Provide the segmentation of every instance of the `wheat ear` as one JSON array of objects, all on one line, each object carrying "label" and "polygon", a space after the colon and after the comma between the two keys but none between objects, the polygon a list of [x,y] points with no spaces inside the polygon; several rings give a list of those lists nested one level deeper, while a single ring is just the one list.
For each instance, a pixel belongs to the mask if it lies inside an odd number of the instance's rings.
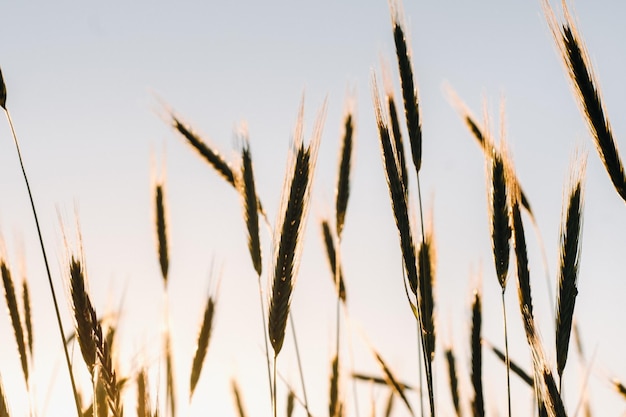
[{"label": "wheat ear", "polygon": [[454,353],[451,346],[446,349],[445,353],[448,371],[449,379],[450,390],[455,411],[457,417],[461,416],[459,391],[458,384],[458,376],[456,368],[456,362]]},{"label": "wheat ear", "polygon": [[561,54],[562,59],[567,69],[570,81],[575,93],[575,98],[594,140],[596,148],[608,174],[616,190],[623,200],[626,201],[626,174],[613,136],[612,129],[603,104],[598,82],[593,70],[589,57],[582,39],[577,29],[573,18],[569,12],[566,1],[562,1],[564,12],[564,23],[558,22],[548,1],[544,0],[543,5],[545,15]]},{"label": "wheat ear", "polygon": [[405,395],[403,387],[398,381],[387,364],[385,362],[378,352],[371,348],[374,355],[382,370],[385,380],[387,384],[403,401],[407,407],[413,417],[415,415],[406,395]]},{"label": "wheat ear", "polygon": [[137,417],[152,417],[148,384],[147,374],[145,369],[141,368],[136,377],[137,389]]},{"label": "wheat ear", "polygon": [[237,410],[237,413],[238,417],[246,417],[246,413],[243,404],[242,398],[239,387],[236,381],[232,379],[231,384],[231,388],[233,396],[235,402],[235,406]]},{"label": "wheat ear", "polygon": [[329,395],[329,417],[339,417],[340,404],[339,393],[339,358],[336,354],[333,358],[331,365],[331,369]]},{"label": "wheat ear", "polygon": [[578,291],[577,285],[582,233],[582,218],[584,194],[583,185],[585,165],[584,160],[579,163],[580,169],[573,174],[566,201],[567,207],[563,206],[563,217],[560,236],[560,260],[559,265],[556,319],[556,338],[557,370],[559,377],[559,386],[562,387],[562,378],[567,359],[571,332],[572,328],[575,302]]},{"label": "wheat ear", "polygon": [[350,192],[350,175],[352,160],[352,156],[354,145],[354,117],[352,112],[348,112],[344,119],[344,131],[341,146],[338,178],[336,192],[336,226],[337,236],[340,241],[345,223],[345,218]]},{"label": "wheat ear", "polygon": [[241,175],[238,188],[243,198],[244,210],[244,217],[248,233],[248,247],[254,268],[259,278],[262,273],[262,262],[259,227],[258,208],[258,201],[255,184],[249,141],[247,135],[242,136],[243,145],[242,148]]},{"label": "wheat ear", "polygon": [[[283,344],[292,291],[302,245],[302,236],[308,210],[313,175],[325,112],[325,106],[317,120],[311,141],[308,146],[304,145],[301,133],[295,137],[295,155],[290,162],[287,172],[287,179],[283,188],[281,207],[281,217],[277,225],[277,232],[274,239],[275,245],[274,268],[272,282],[272,291],[270,303],[268,333],[276,357],[279,353]],[[302,125],[302,112],[297,124]],[[301,126],[297,126],[296,132],[301,132]]]},{"label": "wheat ear", "polygon": [[473,296],[472,309],[471,352],[471,379],[474,392],[474,397],[472,401],[472,411],[474,417],[484,417],[484,402],[483,395],[482,372],[482,347],[481,338],[482,316],[482,307],[481,296],[479,292],[475,291]]},{"label": "wheat ear", "polygon": [[157,247],[160,267],[164,282],[167,284],[169,263],[168,249],[167,228],[164,197],[164,186],[163,182],[157,182],[155,185],[155,212],[157,240]]},{"label": "wheat ear", "polygon": [[402,89],[407,127],[411,149],[413,162],[418,173],[421,167],[422,151],[422,135],[419,108],[419,103],[417,90],[415,86],[412,66],[404,29],[400,14],[397,7],[392,6],[391,13],[395,46]]},{"label": "wheat ear", "polygon": [[5,297],[7,304],[16,341],[23,373],[27,387],[29,386],[29,370],[26,343],[25,344],[24,332],[20,312],[18,307],[14,284],[11,275],[9,267],[4,259],[0,259],[0,267],[5,293]]},{"label": "wheat ear", "polygon": [[338,295],[342,302],[346,303],[346,292],[341,265],[337,265],[335,246],[335,240],[330,227],[328,220],[324,219],[322,221],[322,232],[329,264],[332,273],[334,277],[335,284],[335,288],[337,288],[337,277],[339,281],[339,290]]},{"label": "wheat ear", "polygon": [[31,360],[33,356],[33,348],[34,340],[32,324],[32,313],[29,287],[25,278],[22,284],[22,296],[24,312],[24,320],[26,335],[26,339]]},{"label": "wheat ear", "polygon": [[208,349],[212,328],[215,307],[215,303],[212,297],[209,295],[203,317],[203,321],[201,327],[198,337],[196,348],[192,364],[192,368],[190,378],[190,399],[192,397],[201,373],[203,365]]}]

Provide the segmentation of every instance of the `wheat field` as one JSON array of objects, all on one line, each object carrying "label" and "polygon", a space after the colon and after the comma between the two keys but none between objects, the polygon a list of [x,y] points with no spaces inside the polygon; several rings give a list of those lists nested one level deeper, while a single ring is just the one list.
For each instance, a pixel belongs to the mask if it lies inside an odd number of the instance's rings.
[{"label": "wheat field", "polygon": [[[553,18],[542,1],[511,5],[497,3],[444,5],[408,0],[397,2],[234,3],[118,3],[95,6],[39,3],[3,5],[4,24],[0,29],[0,64],[10,113],[34,200],[62,322],[75,380],[85,410],[97,392],[99,415],[160,415],[283,415],[306,416],[305,401],[312,416],[428,415],[455,416],[447,359],[454,355],[462,415],[538,415],[533,390],[512,369],[508,404],[506,367],[491,347],[505,351],[502,309],[506,309],[508,350],[513,364],[533,376],[533,360],[547,365],[555,384],[546,401],[556,415],[624,415],[626,401],[612,380],[626,381],[625,337],[619,322],[626,286],[621,258],[626,247],[623,176],[623,84],[622,6],[609,1],[569,3],[579,42],[589,52],[588,62],[578,61],[571,43],[560,47],[563,7],[555,1]],[[11,416],[59,416],[77,413],[44,262],[8,118],[0,125],[0,259],[3,281],[0,321],[0,378]],[[403,34],[414,81],[420,113],[408,130],[403,100],[410,89],[398,70],[397,49]],[[520,245],[526,251],[534,323],[520,315]],[[486,135],[481,148],[463,117],[469,114]],[[392,92],[400,126],[394,127],[387,99]],[[140,407],[137,393],[143,385],[149,399]],[[397,128],[402,132],[404,155],[398,155]],[[580,68],[585,63],[594,68],[591,82]],[[333,277],[341,277],[342,299],[338,299]],[[492,235],[507,241],[492,249]],[[30,312],[24,311],[24,287],[28,293]],[[535,386],[550,379],[538,372]],[[589,82],[601,91],[599,105]],[[576,326],[584,353],[576,347]],[[425,376],[432,374],[432,396]],[[482,400],[473,390],[482,384]],[[507,198],[497,198],[507,184]]]}]

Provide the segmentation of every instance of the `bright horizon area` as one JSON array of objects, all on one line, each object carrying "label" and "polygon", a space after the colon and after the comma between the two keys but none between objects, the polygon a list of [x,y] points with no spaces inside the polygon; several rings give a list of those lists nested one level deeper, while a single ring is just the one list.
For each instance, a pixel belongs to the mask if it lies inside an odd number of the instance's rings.
[{"label": "bright horizon area", "polygon": [[[387,63],[397,101],[401,96],[388,2],[384,1],[251,2],[145,1],[90,4],[67,0],[5,3],[0,28],[0,64],[7,87],[7,104],[16,128],[39,215],[66,333],[73,331],[63,230],[76,251],[79,222],[91,298],[99,315],[108,317],[120,311],[116,350],[120,376],[133,378],[140,366],[149,366],[153,402],[163,378],[159,370],[164,294],[157,253],[152,179],[163,172],[165,179],[170,262],[168,292],[180,416],[236,415],[230,384],[236,379],[249,416],[271,415],[256,274],[250,261],[241,198],[169,125],[166,112],[171,109],[235,166],[239,159],[238,129],[245,123],[250,139],[258,193],[274,226],[300,103],[304,102],[304,138],[308,142],[319,110],[327,104],[302,255],[291,304],[312,416],[327,415],[331,360],[335,350],[335,293],[321,236],[320,219],[333,216],[338,157],[346,107],[355,108],[355,143],[350,197],[340,252],[348,299],[341,325],[341,391],[349,416],[356,416],[351,371],[382,376],[370,347],[379,352],[402,382],[419,386],[416,325],[405,296],[399,241],[385,179],[371,93],[371,72],[382,82],[381,60]],[[582,392],[587,392],[594,415],[619,416],[626,411],[626,401],[610,386],[611,377],[626,381],[626,335],[619,323],[626,287],[623,259],[626,247],[626,207],[611,183],[576,103],[540,2],[441,2],[405,0],[403,7],[422,113],[423,159],[420,180],[426,218],[432,216],[437,254],[435,305],[437,333],[435,380],[439,415],[454,416],[444,352],[451,345],[455,351],[464,413],[470,412],[470,299],[475,287],[483,291],[483,339],[503,349],[502,309],[491,249],[487,208],[486,168],[482,153],[445,92],[450,86],[482,122],[486,112],[493,137],[501,137],[500,106],[505,103],[504,132],[517,173],[532,205],[546,252],[546,267],[537,235],[528,217],[524,217],[535,312],[549,362],[555,363],[553,308],[547,290],[555,294],[562,201],[575,149],[588,153],[582,247],[575,316],[581,332],[586,359],[583,363],[572,344],[564,381],[564,398],[569,415],[575,415]],[[34,331],[33,398],[37,416],[73,415],[75,410],[37,236],[8,123],[3,116],[0,129],[0,231],[16,283],[27,277],[31,292]],[[595,70],[618,146],[626,156],[626,82],[624,5],[609,0],[577,1],[571,4]],[[27,415],[29,405],[10,319],[7,313],[0,314],[0,374],[13,416]],[[506,369],[487,347],[482,348],[486,415],[506,415]],[[531,359],[519,314],[515,268],[511,264],[506,294],[511,358],[530,372]],[[188,401],[190,368],[207,296],[219,290],[209,349],[193,400]],[[379,416],[385,411],[389,388],[357,383],[360,416],[369,416],[373,400]],[[303,396],[290,329],[277,365],[283,378]],[[512,374],[513,416],[533,414],[533,392]],[[89,377],[78,346],[69,345],[85,401],[89,403]],[[262,224],[263,284],[267,292],[272,262],[271,233]],[[125,415],[135,415],[136,385],[125,386]],[[415,167],[409,162],[412,214],[417,224]],[[286,386],[279,383],[279,413],[285,416]],[[397,397],[392,416],[411,415]],[[412,391],[408,397],[414,409],[419,410],[418,396]],[[560,4],[552,2],[558,17],[562,17]],[[305,416],[303,407],[297,407],[294,416]]]}]

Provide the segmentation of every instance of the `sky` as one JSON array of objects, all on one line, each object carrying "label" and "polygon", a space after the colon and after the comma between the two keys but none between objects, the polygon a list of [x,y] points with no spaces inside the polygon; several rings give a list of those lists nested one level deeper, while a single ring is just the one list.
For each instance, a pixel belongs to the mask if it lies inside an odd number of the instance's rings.
[{"label": "sky", "polygon": [[[350,416],[356,415],[350,371],[381,375],[371,350],[378,351],[401,381],[418,386],[415,324],[404,294],[399,243],[385,181],[372,103],[371,73],[381,76],[381,61],[387,63],[397,98],[400,94],[388,3],[384,1],[249,2],[113,1],[97,4],[72,1],[3,3],[0,30],[0,63],[8,91],[7,105],[14,120],[42,226],[67,334],[72,330],[63,233],[69,237],[70,251],[78,251],[80,231],[92,299],[101,316],[120,311],[118,350],[121,375],[130,376],[141,366],[150,366],[152,388],[159,384],[159,345],[165,304],[155,242],[152,179],[164,173],[170,240],[169,305],[181,415],[235,415],[229,381],[237,380],[249,415],[270,415],[257,281],[248,253],[240,197],[168,126],[167,111],[171,108],[234,164],[238,160],[236,132],[245,124],[249,134],[258,192],[274,224],[300,103],[304,102],[305,138],[310,138],[316,116],[327,105],[300,268],[291,303],[311,410],[316,417],[326,414],[331,357],[335,347],[335,298],[320,233],[320,219],[332,216],[342,120],[349,102],[356,111],[356,143],[350,197],[341,249],[348,301],[342,324],[342,389]],[[625,335],[619,321],[626,287],[622,258],[626,244],[626,208],[610,182],[577,107],[539,2],[431,2],[412,0],[403,5],[421,105],[423,125],[423,162],[420,177],[425,210],[432,215],[437,250],[436,289],[437,343],[435,377],[440,416],[453,416],[443,352],[448,345],[456,351],[464,409],[469,412],[470,300],[475,287],[483,292],[483,338],[502,347],[500,290],[493,265],[488,228],[485,168],[482,153],[461,121],[446,92],[450,86],[481,121],[486,113],[495,136],[503,129],[517,173],[535,211],[547,261],[546,267],[535,231],[525,218],[535,309],[548,358],[554,362],[553,314],[548,288],[554,293],[562,199],[575,149],[588,153],[584,221],[576,314],[585,347],[586,363],[571,353],[565,381],[565,402],[572,415],[586,384],[595,415],[624,415],[626,404],[609,386],[610,377],[626,380]],[[0,128],[0,225],[8,261],[17,271],[21,262],[33,294],[35,402],[39,415],[61,415],[74,409],[35,229],[8,124],[2,120]],[[624,148],[625,121],[619,116],[625,105],[624,6],[610,0],[578,1],[572,5],[596,71],[618,145]],[[0,314],[0,374],[14,415],[25,415],[28,402],[8,314]],[[217,294],[217,311],[207,357],[194,399],[187,401],[190,363],[208,293]],[[485,397],[488,415],[504,415],[506,400],[504,366],[484,348]],[[530,370],[530,358],[518,311],[513,267],[506,294],[512,359]],[[360,383],[357,387],[359,413],[368,416],[373,403],[381,413],[388,390]],[[278,364],[281,375],[301,393],[290,331]],[[530,414],[532,392],[512,376],[514,415]],[[266,289],[272,262],[271,234],[262,228],[264,271],[262,283]],[[73,356],[81,384],[86,387],[87,375],[76,347]],[[127,414],[134,414],[134,384],[127,387]],[[394,416],[410,415],[397,400]],[[284,408],[285,386],[279,384],[279,405]],[[501,102],[506,106],[504,122],[500,121]],[[408,396],[417,409],[417,395]]]}]

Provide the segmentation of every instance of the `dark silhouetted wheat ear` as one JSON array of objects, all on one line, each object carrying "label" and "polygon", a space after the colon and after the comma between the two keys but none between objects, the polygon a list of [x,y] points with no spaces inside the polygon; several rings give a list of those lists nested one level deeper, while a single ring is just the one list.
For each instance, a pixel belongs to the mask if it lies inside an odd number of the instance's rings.
[{"label": "dark silhouetted wheat ear", "polygon": [[[447,91],[450,101],[452,101],[452,105],[456,108],[461,118],[478,143],[485,157],[491,157],[493,153],[493,141],[489,138],[489,134],[470,111],[465,104],[457,95],[452,88],[448,88]],[[522,205],[534,221],[534,214],[531,208],[530,204],[526,195],[520,185],[521,201]]]},{"label": "dark silhouetted wheat ear", "polygon": [[521,216],[520,207],[520,197],[518,184],[514,178],[511,178],[509,188],[511,191],[511,215],[512,217],[514,249],[516,257],[516,262],[518,281],[518,295],[520,308],[522,312],[522,316],[524,316],[524,308],[527,308],[529,316],[532,317],[533,311],[532,299],[530,285],[530,273],[528,267],[528,259],[524,228]]},{"label": "dark silhouetted wheat ear", "polygon": [[75,327],[75,332],[83,358],[90,372],[93,376],[96,363],[96,348],[92,334],[94,326],[93,322],[98,320],[95,316],[95,312],[88,297],[85,287],[85,277],[82,263],[79,259],[72,257],[70,261],[69,269],[70,281],[70,292],[72,300],[72,307],[74,315]]},{"label": "dark silhouetted wheat ear", "polygon": [[243,404],[243,402],[239,387],[236,381],[232,379],[231,384],[231,388],[237,412],[238,417],[246,417],[246,413]]},{"label": "dark silhouetted wheat ear", "polygon": [[167,230],[164,196],[164,185],[161,181],[155,184],[155,217],[156,225],[158,257],[162,275],[165,284],[167,284],[169,263],[168,249]]},{"label": "dark silhouetted wheat ear", "polygon": [[152,413],[151,409],[150,398],[147,375],[145,368],[141,368],[137,375],[136,379],[137,387],[137,417],[152,417]]},{"label": "dark silhouetted wheat ear", "polygon": [[233,170],[220,153],[210,147],[206,142],[201,139],[199,135],[192,131],[190,127],[186,125],[174,114],[170,114],[171,121],[172,125],[187,141],[206,161],[210,165],[230,184],[234,187],[236,186],[235,177]]},{"label": "dark silhouetted wheat ear", "polygon": [[620,196],[626,203],[626,174],[613,135],[610,123],[603,105],[598,83],[582,38],[578,32],[573,18],[569,12],[566,1],[562,1],[564,12],[564,22],[559,24],[548,1],[544,0],[543,3],[545,15],[567,69],[570,80],[574,90],[577,103],[584,116],[599,155],[614,186]]},{"label": "dark silhouetted wheat ear", "polygon": [[405,187],[405,193],[408,188],[409,180],[403,141],[394,96],[387,92],[387,101],[394,142],[394,147],[396,154],[396,159],[399,167],[401,180]]},{"label": "dark silhouetted wheat ear", "polygon": [[338,356],[334,356],[332,361],[331,368],[329,395],[329,417],[338,417],[339,413],[340,406],[339,393],[339,360]]},{"label": "dark silhouetted wheat ear", "polygon": [[482,309],[481,296],[479,292],[475,290],[472,303],[472,319],[471,342],[471,378],[474,395],[472,402],[472,415],[475,417],[484,417],[484,403],[483,394],[482,371],[482,348],[481,337],[482,315]]},{"label": "dark silhouetted wheat ear", "polygon": [[293,287],[302,245],[302,236],[308,210],[314,171],[325,113],[325,104],[317,119],[309,146],[304,145],[302,135],[303,112],[301,110],[296,128],[294,149],[295,153],[288,165],[286,180],[283,187],[280,212],[280,219],[276,224],[276,231],[274,239],[274,267],[272,279],[272,289],[268,319],[268,334],[276,358],[282,348]]},{"label": "dark silhouetted wheat ear", "polygon": [[490,225],[492,241],[492,247],[496,272],[499,283],[503,291],[505,290],[507,279],[510,255],[510,243],[512,232],[510,221],[509,199],[507,188],[507,181],[505,177],[506,170],[503,154],[494,148],[489,159],[489,203],[488,208],[490,220]]},{"label": "dark silhouetted wheat ear", "polygon": [[613,378],[610,382],[613,387],[622,397],[622,398],[626,400],[626,385],[623,384],[620,380]]},{"label": "dark silhouetted wheat ear", "polygon": [[354,117],[352,112],[348,112],[344,120],[344,131],[341,145],[339,169],[336,192],[336,228],[338,240],[341,240],[342,232],[344,227],[347,208],[350,192],[350,179],[352,160],[352,156],[354,144]]},{"label": "dark silhouetted wheat ear", "polygon": [[559,264],[556,321],[556,338],[557,370],[559,377],[559,384],[561,388],[563,373],[567,359],[576,297],[578,293],[577,284],[582,232],[582,218],[584,194],[583,186],[585,167],[585,162],[580,160],[573,163],[580,164],[572,169],[578,169],[573,174],[567,193],[567,197],[564,201],[563,214],[560,236],[560,260]]},{"label": "dark silhouetted wheat ear", "polygon": [[[337,265],[334,237],[332,233],[331,228],[327,220],[323,218],[322,223],[322,231],[329,265],[333,276],[337,276],[339,280],[339,292],[338,294],[342,302],[346,303],[346,292],[341,265]],[[334,278],[335,289],[337,287],[336,278]]]},{"label": "dark silhouetted wheat ear", "polygon": [[418,173],[421,167],[422,151],[422,135],[419,108],[418,94],[415,86],[411,59],[406,39],[405,32],[399,11],[392,5],[391,15],[392,19],[393,32],[399,71],[401,82],[407,128],[411,149],[413,162]]},{"label": "dark silhouetted wheat ear", "polygon": [[27,387],[29,386],[29,371],[27,351],[21,317],[17,302],[14,285],[8,265],[4,259],[0,259],[0,267],[5,293],[5,297],[16,341],[23,373]]},{"label": "dark silhouetted wheat ear", "polygon": [[243,198],[244,210],[244,217],[248,233],[248,247],[255,271],[260,278],[262,271],[262,259],[260,241],[258,210],[258,204],[249,142],[247,136],[243,137],[241,172],[241,183],[238,187]]},{"label": "dark silhouetted wheat ear", "polygon": [[0,67],[0,107],[1,107],[6,110],[6,101],[7,95],[6,86],[3,77],[2,72]]},{"label": "dark silhouetted wheat ear", "polygon": [[453,350],[450,346],[445,352],[449,378],[449,382],[450,390],[454,408],[456,413],[456,417],[461,417],[460,400],[458,384],[458,376],[456,368],[456,362]]},{"label": "dark silhouetted wheat ear", "polygon": [[418,254],[419,264],[419,291],[418,302],[420,310],[421,323],[424,340],[424,345],[429,361],[432,362],[434,358],[436,336],[435,331],[434,308],[434,296],[433,296],[435,280],[435,250],[432,230],[428,230],[423,240],[420,245]]},{"label": "dark silhouetted wheat ear", "polygon": [[[10,413],[6,398],[5,393],[4,387],[1,380],[0,381],[0,416],[5,417],[10,417]],[[0,74],[0,85],[2,81],[1,76],[1,72]]]},{"label": "dark silhouetted wheat ear", "polygon": [[32,324],[32,316],[30,295],[29,287],[25,278],[22,285],[22,294],[24,313],[24,322],[26,334],[26,339],[30,356],[32,360],[33,354],[33,348],[34,340]]},{"label": "dark silhouetted wheat ear", "polygon": [[209,295],[207,302],[200,331],[198,337],[196,348],[192,364],[192,368],[190,378],[190,398],[192,397],[194,392],[202,370],[205,357],[207,353],[211,335],[213,319],[214,315],[215,303],[212,297]]},{"label": "dark silhouetted wheat ear", "polygon": [[295,408],[295,393],[290,389],[288,393],[287,399],[286,412],[286,416],[288,417],[292,417],[294,408]]},{"label": "dark silhouetted wheat ear", "polygon": [[416,252],[411,230],[409,217],[407,196],[405,192],[405,186],[402,182],[395,151],[392,144],[387,123],[381,106],[375,74],[372,77],[372,92],[374,103],[374,107],[381,146],[381,150],[394,217],[399,234],[404,266],[412,293],[417,295],[417,285],[418,281],[416,256]]}]

